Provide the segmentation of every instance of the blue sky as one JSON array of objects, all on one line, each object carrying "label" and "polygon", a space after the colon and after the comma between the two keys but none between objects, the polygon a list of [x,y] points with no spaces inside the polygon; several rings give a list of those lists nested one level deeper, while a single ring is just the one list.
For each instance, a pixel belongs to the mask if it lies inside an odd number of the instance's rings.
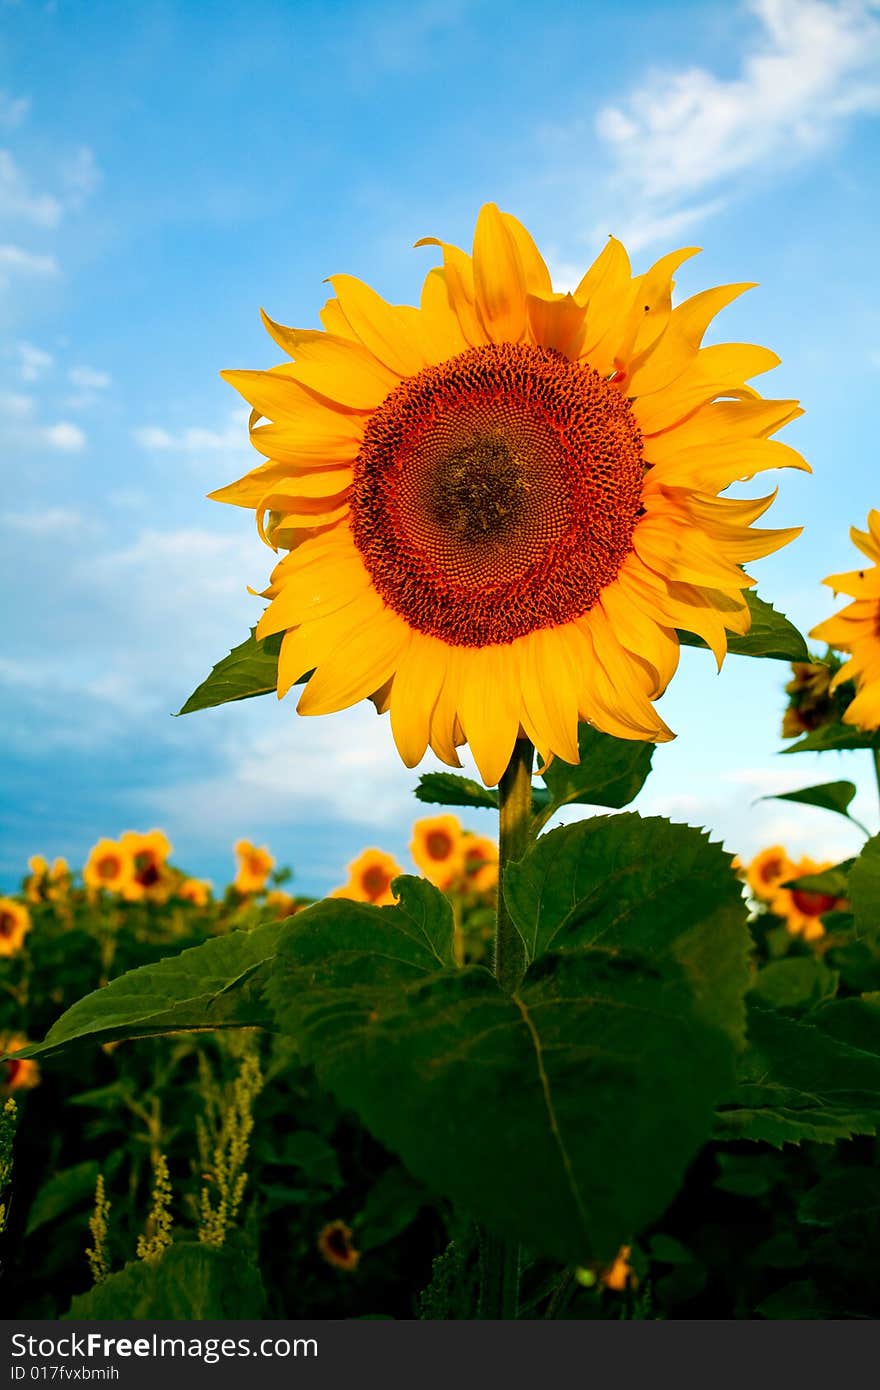
[{"label": "blue sky", "polygon": [[[479,204],[492,199],[526,221],[563,287],[571,286],[613,230],[641,266],[676,244],[705,248],[680,274],[681,294],[726,281],[757,280],[760,286],[725,312],[720,338],[767,343],[784,359],[762,389],[801,399],[808,413],[784,436],[810,458],[814,476],[782,475],[772,525],[805,525],[801,540],[754,568],[762,592],[806,628],[833,608],[821,576],[854,565],[847,529],[880,502],[874,416],[880,370],[880,302],[876,264],[880,6],[796,0],[608,4],[471,0],[117,4],[0,0],[0,532],[6,601],[0,668],[0,724],[4,736],[0,883],[12,887],[34,851],[81,861],[98,836],[163,825],[184,868],[223,884],[231,872],[231,841],[247,834],[293,865],[303,891],[324,891],[342,879],[345,863],[370,842],[405,857],[414,784],[371,706],[313,721],[268,698],[174,721],[169,717],[218,656],[242,639],[260,608],[245,586],[263,587],[270,558],[243,511],[206,502],[204,495],[250,466],[244,414],[219,369],[271,366],[277,354],[258,321],[260,304],[283,323],[316,324],[328,274],[344,270],[365,278],[393,300],[412,303],[434,252],[410,249],[426,233],[468,245]],[[731,659],[718,677],[708,654],[688,652],[661,709],[681,737],[659,751],[639,808],[709,826],[742,854],[780,837],[795,851],[834,855],[854,850],[860,837],[827,813],[752,800],[760,794],[845,775],[859,782],[862,819],[877,827],[876,793],[865,754],[779,759],[783,666]]]}]

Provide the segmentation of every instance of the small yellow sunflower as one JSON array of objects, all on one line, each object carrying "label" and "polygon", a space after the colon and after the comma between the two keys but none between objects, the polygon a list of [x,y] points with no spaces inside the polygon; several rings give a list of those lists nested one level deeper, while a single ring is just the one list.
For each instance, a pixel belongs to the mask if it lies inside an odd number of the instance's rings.
[{"label": "small yellow sunflower", "polygon": [[769,437],[801,413],[794,400],[764,400],[747,382],[779,362],[768,349],[746,344],[701,345],[712,318],[749,286],[740,284],[703,291],[672,308],[673,274],[696,249],[677,250],[634,277],[623,245],[612,237],[573,293],[554,292],[547,266],[523,225],[490,203],[478,215],[472,255],[429,237],[423,244],[440,245],[444,263],[426,276],[419,308],[392,305],[348,274],[329,277],[335,293],[322,310],[323,331],[288,329],[263,316],[268,332],[293,360],[268,370],[223,373],[252,407],[251,441],[267,461],[212,497],[255,510],[260,533],[273,548],[289,551],[274,568],[257,637],[283,632],[277,684],[279,698],[311,672],[297,710],[309,716],[343,709],[368,696],[390,714],[393,737],[406,766],[418,764],[429,745],[446,764],[460,766],[457,749],[467,741],[485,783],[497,783],[519,736],[529,736],[543,756],[578,762],[578,720],[623,738],[661,742],[674,736],[653,707],[677,668],[679,627],[703,636],[721,665],[729,632],[744,633],[751,619],[742,592],[754,583],[741,566],[790,542],[800,530],[753,530],[775,494],[749,501],[720,496],[730,484],[775,467],[808,467],[795,451]]},{"label": "small yellow sunflower", "polygon": [[390,886],[394,879],[405,872],[392,856],[377,849],[370,848],[363,851],[348,867],[349,878],[346,884],[332,892],[329,896],[370,903],[378,906],[393,905],[396,900]]},{"label": "small yellow sunflower", "polygon": [[465,882],[465,886],[478,892],[487,892],[497,886],[499,857],[497,844],[489,838],[465,832],[463,845]]},{"label": "small yellow sunflower", "polygon": [[196,906],[202,907],[207,905],[211,898],[211,885],[208,881],[189,878],[184,878],[175,885],[174,892],[175,896]]},{"label": "small yellow sunflower", "polygon": [[747,882],[755,897],[770,904],[774,902],[780,884],[785,880],[794,876],[795,868],[783,846],[773,846],[759,852],[749,863],[745,872]]},{"label": "small yellow sunflower", "polygon": [[604,1270],[601,1276],[602,1283],[606,1289],[616,1292],[624,1292],[628,1289],[636,1289],[639,1282],[630,1262],[631,1252],[631,1246],[627,1245],[621,1248],[611,1266]]},{"label": "small yellow sunflower", "polygon": [[50,873],[50,865],[43,855],[35,855],[28,859],[30,874],[24,881],[24,892],[29,902],[38,903],[43,900],[43,890]]},{"label": "small yellow sunflower", "polygon": [[172,851],[170,842],[161,830],[154,830],[145,833],[126,831],[120,838],[120,848],[127,856],[131,866],[130,873],[121,890],[127,901],[166,901],[173,887],[173,876],[167,867],[167,861]]},{"label": "small yellow sunflower", "polygon": [[880,510],[873,509],[868,516],[868,532],[863,532],[852,526],[850,533],[853,542],[871,562],[870,567],[847,573],[828,576],[823,582],[834,590],[851,596],[854,600],[834,616],[817,625],[809,635],[851,655],[830,682],[832,691],[848,679],[856,682],[857,694],[842,716],[844,722],[866,731],[880,729]]},{"label": "small yellow sunflower", "polygon": [[83,878],[87,887],[94,890],[102,889],[114,893],[121,893],[132,877],[133,865],[130,853],[118,842],[104,837],[96,843],[90,851],[83,870]]},{"label": "small yellow sunflower", "polygon": [[325,1261],[334,1267],[351,1273],[356,1269],[360,1259],[360,1253],[353,1244],[353,1232],[347,1224],[340,1220],[336,1220],[325,1225],[319,1234],[317,1245],[319,1252]]},{"label": "small yellow sunflower", "polygon": [[238,861],[238,869],[232,886],[239,892],[244,895],[260,892],[264,888],[275,861],[266,848],[258,848],[246,840],[240,840],[235,845],[235,851]]},{"label": "small yellow sunflower", "polygon": [[27,907],[11,898],[0,896],[0,956],[10,956],[20,951],[25,936],[31,927],[31,918]]},{"label": "small yellow sunflower", "polygon": [[[803,937],[807,941],[813,941],[824,935],[825,929],[820,919],[822,915],[833,910],[844,910],[847,905],[846,900],[835,895],[801,889],[790,889],[779,886],[776,891],[772,905],[773,912],[784,918],[787,929],[791,935]],[[796,879],[819,874],[834,866],[832,861],[817,862],[807,857],[803,857],[790,867],[790,871],[784,876],[788,879]]]},{"label": "small yellow sunflower", "polygon": [[414,861],[425,877],[438,888],[445,889],[463,872],[465,864],[465,852],[463,830],[459,819],[451,814],[443,814],[417,820],[413,826],[413,838],[409,848]]},{"label": "small yellow sunflower", "polygon": [[278,919],[284,919],[296,914],[308,903],[303,900],[299,900],[283,890],[274,890],[267,893],[265,899],[265,907],[273,913]]},{"label": "small yellow sunflower", "polygon": [[[13,1057],[0,1063],[0,1091],[7,1094],[15,1090],[32,1089],[40,1083],[40,1070],[37,1062],[30,1059]],[[20,1034],[0,1039],[0,1055],[7,1053],[15,1053],[29,1045],[28,1039]]]}]

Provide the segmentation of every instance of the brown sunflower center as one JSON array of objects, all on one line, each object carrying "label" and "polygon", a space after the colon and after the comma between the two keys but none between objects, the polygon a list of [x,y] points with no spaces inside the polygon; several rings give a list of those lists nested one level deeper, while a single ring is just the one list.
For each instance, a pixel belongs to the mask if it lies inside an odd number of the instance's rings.
[{"label": "brown sunflower center", "polygon": [[812,916],[819,916],[829,911],[834,907],[837,900],[834,896],[795,888],[792,892],[792,900],[796,908],[805,915]]},{"label": "brown sunflower center", "polygon": [[592,369],[573,362],[554,350],[511,344],[474,347],[401,383],[372,416],[356,463],[351,505],[352,534],[379,593],[411,626],[454,645],[479,646],[509,642],[535,629],[564,623],[590,610],[629,552],[640,506],[643,465],[640,433],[626,398]]},{"label": "brown sunflower center", "polygon": [[451,837],[444,831],[432,831],[426,838],[425,845],[428,856],[435,861],[443,861],[450,856],[453,847]]},{"label": "brown sunflower center", "polygon": [[17,919],[14,914],[4,910],[0,912],[0,937],[5,939],[12,936],[17,925]]},{"label": "brown sunflower center", "polygon": [[102,879],[111,879],[117,876],[119,872],[120,866],[118,858],[112,855],[108,855],[101,858],[98,862],[96,867],[98,876]]},{"label": "brown sunflower center", "polygon": [[390,882],[390,877],[386,870],[378,866],[371,866],[364,871],[361,879],[363,891],[372,899],[382,896],[386,891]]}]

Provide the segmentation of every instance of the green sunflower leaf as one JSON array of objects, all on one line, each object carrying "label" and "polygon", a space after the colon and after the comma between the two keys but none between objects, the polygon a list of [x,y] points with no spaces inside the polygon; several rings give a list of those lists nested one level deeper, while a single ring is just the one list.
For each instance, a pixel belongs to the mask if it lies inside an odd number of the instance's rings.
[{"label": "green sunflower leaf", "polygon": [[767,1142],[777,1147],[804,1140],[831,1142],[858,1134],[874,1135],[880,1122],[880,994],[827,1002],[798,1020],[749,1001],[748,1046],[740,1058],[738,1082],[733,1098],[718,1111],[715,1136],[726,1141],[745,1139]]},{"label": "green sunflower leaf", "polygon": [[242,1245],[234,1237],[221,1248],[193,1242],[176,1242],[167,1248],[159,1259],[132,1261],[85,1293],[74,1298],[66,1318],[78,1320],[145,1319],[184,1320],[262,1318],[266,1311],[266,1297],[259,1274]]},{"label": "green sunflower leaf", "polygon": [[880,748],[880,731],[862,731],[849,725],[840,723],[826,725],[809,733],[780,751],[785,754],[805,752],[875,748]]},{"label": "green sunflower leaf", "polygon": [[275,634],[262,640],[256,640],[255,629],[251,629],[250,636],[215,665],[209,675],[195,690],[177,713],[181,715],[239,700],[275,692],[277,685],[277,671],[280,648],[283,634]]},{"label": "green sunflower leaf", "polygon": [[848,893],[854,917],[857,935],[868,942],[877,942],[880,937],[880,834],[868,841],[849,871]]},{"label": "green sunflower leaf", "polygon": [[[752,591],[747,591],[745,595],[751,614],[751,628],[744,636],[728,634],[728,649],[731,654],[777,659],[789,662],[809,660],[809,654],[804,637],[790,621]],[[695,647],[707,647],[702,638],[685,631],[679,631],[678,636],[683,645]]]},{"label": "green sunflower leaf", "polygon": [[504,898],[531,960],[548,951],[618,947],[644,954],[648,960],[674,959],[686,972],[709,1022],[739,1041],[743,1040],[745,1019],[742,997],[748,982],[749,937],[741,887],[730,868],[731,856],[709,840],[708,833],[659,818],[644,818],[633,812],[610,817],[598,817],[559,828],[542,837],[523,860],[508,867],[504,882]]},{"label": "green sunflower leaf", "polygon": [[757,800],[769,800],[774,799],[809,805],[828,810],[853,821],[848,809],[857,792],[856,785],[847,780],[840,780],[792,791],[764,796]]},{"label": "green sunflower leaf", "polygon": [[839,977],[837,972],[828,968],[819,957],[811,956],[794,956],[767,964],[760,970],[749,991],[749,998],[759,1005],[787,1012],[804,1012],[833,997],[836,993]]},{"label": "green sunflower leaf", "polygon": [[[655,927],[656,903],[646,904],[638,930],[632,912],[619,927],[609,919],[602,940],[549,954],[534,963],[512,996],[482,966],[444,967],[435,941],[413,932],[411,913],[329,899],[288,922],[267,992],[279,1026],[344,1107],[353,1109],[382,1143],[397,1153],[413,1175],[491,1228],[518,1237],[534,1252],[570,1263],[612,1258],[624,1239],[658,1216],[676,1192],[689,1162],[709,1132],[714,1104],[731,1088],[738,1023],[731,1002],[712,1007],[695,982],[726,990],[727,949],[710,926],[704,943],[666,920],[667,931],[683,939],[669,946]],[[420,883],[422,899],[443,896]],[[728,875],[722,874],[719,892],[726,900]],[[737,977],[739,949],[735,943],[733,973]]]},{"label": "green sunflower leaf", "polygon": [[498,796],[497,791],[485,787],[480,783],[472,779],[451,773],[439,772],[432,772],[420,776],[415,792],[416,798],[423,803],[460,807],[498,809]]},{"label": "green sunflower leaf", "polygon": [[544,824],[561,806],[572,803],[621,808],[630,803],[639,792],[650,772],[654,745],[633,740],[623,740],[601,732],[586,724],[582,724],[578,733],[580,761],[575,767],[555,758],[542,775],[549,796],[546,807],[540,809],[540,825]]},{"label": "green sunflower leaf", "polygon": [[272,965],[283,922],[275,921],[246,932],[235,931],[174,955],[130,971],[78,1001],[57,1020],[42,1043],[26,1047],[16,1056],[50,1056],[78,1042],[100,1043],[172,1032],[265,1025],[272,1019],[262,997],[262,987]]}]

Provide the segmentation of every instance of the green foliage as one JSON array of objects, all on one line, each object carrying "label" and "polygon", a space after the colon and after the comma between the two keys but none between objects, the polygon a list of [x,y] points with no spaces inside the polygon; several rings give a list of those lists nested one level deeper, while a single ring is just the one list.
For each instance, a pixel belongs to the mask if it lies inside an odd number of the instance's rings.
[{"label": "green foliage", "polygon": [[[789,662],[809,660],[809,653],[804,638],[791,622],[750,589],[745,595],[751,614],[751,626],[749,632],[742,636],[728,634],[728,649],[731,654],[778,659]],[[694,634],[682,631],[677,634],[683,646],[705,647],[706,643]]]},{"label": "green foliage", "polygon": [[[536,961],[512,998],[481,967],[450,968],[431,944],[415,940],[401,908],[372,908],[333,899],[317,906],[287,926],[268,991],[279,1025],[343,1105],[353,1108],[378,1139],[400,1154],[412,1173],[494,1229],[517,1236],[530,1248],[570,1262],[612,1258],[629,1232],[642,1226],[672,1198],[685,1166],[708,1132],[712,1104],[730,1083],[736,1027],[721,977],[700,976],[713,954],[690,918],[678,954],[654,951],[655,912],[608,925],[603,935]],[[426,884],[401,880],[428,919],[438,913],[442,896]],[[735,922],[726,921],[735,943],[730,959],[744,958]],[[724,1002],[710,1005],[709,992],[717,986]],[[725,877],[719,890],[723,902],[729,886]],[[702,904],[711,920],[716,902]],[[707,929],[716,947],[715,922]]]},{"label": "green foliage", "polygon": [[25,1234],[30,1235],[46,1224],[53,1222],[73,1209],[89,1204],[93,1201],[96,1183],[101,1168],[95,1160],[87,1160],[52,1174],[36,1195],[30,1209]]},{"label": "green foliage", "polygon": [[856,794],[856,787],[851,781],[840,780],[789,792],[776,794],[758,799],[765,800],[775,799],[809,805],[828,810],[853,821],[848,809]]},{"label": "green foliage", "polygon": [[859,1134],[874,1134],[880,1121],[880,1001],[875,995],[827,1002],[798,1020],[752,1002],[749,1007],[748,1048],[740,1060],[737,1088],[730,1104],[723,1105],[718,1116],[716,1133],[723,1138],[760,1140],[775,1146],[806,1140],[829,1142]]},{"label": "green foliage", "polygon": [[133,970],[75,1004],[52,1026],[43,1042],[22,1051],[21,1056],[50,1056],[78,1041],[103,1042],[194,1029],[256,1026],[266,1024],[268,1017],[261,993],[283,924],[274,921],[250,932],[233,932],[147,966]]},{"label": "green foliage", "polygon": [[542,775],[550,798],[538,818],[542,826],[561,806],[572,803],[595,805],[618,809],[629,804],[639,792],[650,772],[654,746],[641,741],[618,739],[582,723],[579,730],[580,764],[573,766],[555,758]]},{"label": "green foliage", "polygon": [[424,803],[460,807],[498,809],[498,796],[497,791],[487,788],[475,780],[451,773],[441,772],[433,772],[420,776],[415,792],[416,799]]},{"label": "green foliage", "polygon": [[252,628],[250,636],[214,665],[211,672],[189,697],[177,713],[181,715],[231,702],[271,693],[276,690],[278,661],[283,634],[276,634],[258,641]]},{"label": "green foliage", "polygon": [[780,750],[786,754],[801,752],[818,752],[834,750],[867,749],[880,748],[880,732],[862,731],[850,725],[840,723],[824,725],[812,731]]},{"label": "green foliage", "polygon": [[804,1012],[835,996],[840,976],[816,956],[794,956],[764,965],[750,990],[750,998],[758,1005],[788,1012]]},{"label": "green foliage", "polygon": [[877,942],[880,937],[880,834],[869,840],[852,866],[849,873],[848,891],[858,935],[868,941]]},{"label": "green foliage", "polygon": [[258,1319],[265,1316],[266,1298],[259,1275],[245,1249],[232,1244],[217,1248],[197,1243],[171,1244],[157,1260],[136,1260],[103,1280],[87,1293],[74,1298],[67,1317],[76,1320],[147,1319],[189,1320],[194,1319]]},{"label": "green foliage", "polygon": [[748,936],[740,885],[728,867],[732,858],[698,829],[628,813],[564,826],[542,837],[523,862],[509,866],[504,885],[505,901],[525,943],[529,960],[545,952],[579,949],[622,950],[644,957],[648,969],[670,961],[684,969],[694,991],[695,1001],[708,1026],[721,1029],[739,1044],[745,1028],[742,995],[747,983]]}]

